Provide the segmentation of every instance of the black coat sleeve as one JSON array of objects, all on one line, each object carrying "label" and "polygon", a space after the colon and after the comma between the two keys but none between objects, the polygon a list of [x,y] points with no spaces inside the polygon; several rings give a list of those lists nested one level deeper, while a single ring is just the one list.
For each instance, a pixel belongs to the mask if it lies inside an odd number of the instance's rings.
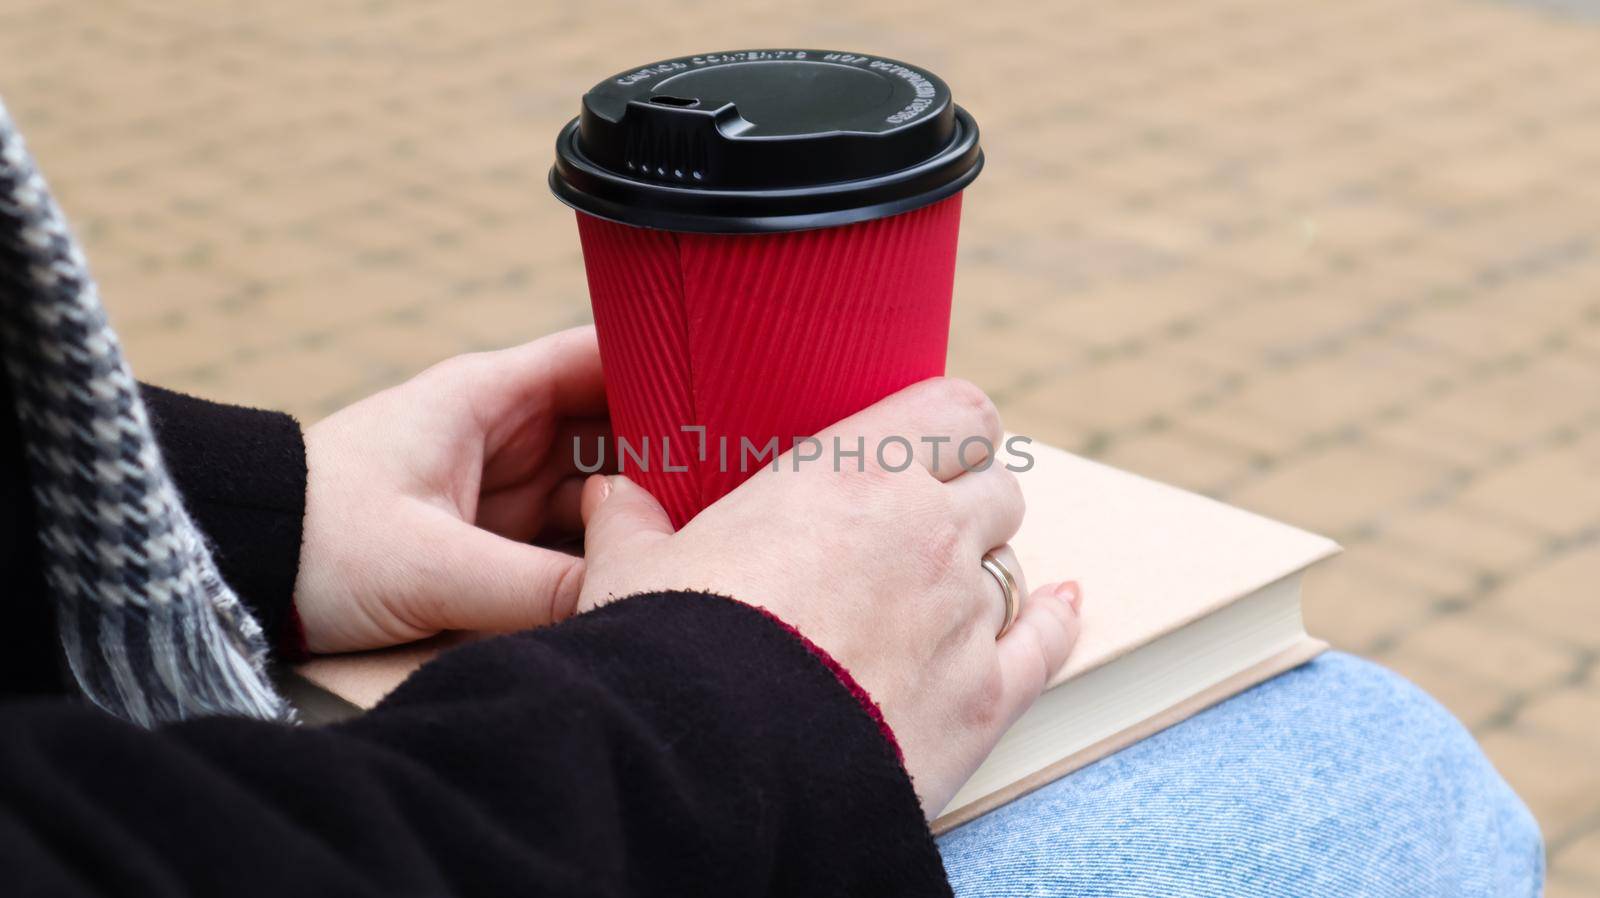
[{"label": "black coat sleeve", "polygon": [[221,575],[253,613],[282,656],[295,656],[303,653],[303,639],[291,600],[300,556],[307,472],[303,435],[297,422],[289,415],[216,403],[153,386],[141,385],[141,392],[165,462],[194,521],[207,536]]},{"label": "black coat sleeve", "polygon": [[[793,633],[755,609],[726,599],[694,594],[660,594],[627,599],[557,626],[463,646],[424,667],[375,710],[346,723],[314,729],[219,717],[144,731],[71,701],[16,698],[0,703],[0,868],[5,894],[100,895],[697,895],[941,895],[950,891],[909,779],[863,703]],[[288,621],[300,539],[306,461],[293,420],[146,390],[163,449],[191,513],[212,540],[225,574],[259,616],[281,627]],[[17,504],[4,512],[6,574],[46,610],[29,523],[26,478],[6,416],[0,416],[0,485]],[[53,626],[0,628],[0,656],[24,659],[17,646],[53,646]]]},{"label": "black coat sleeve", "polygon": [[371,713],[340,725],[303,729],[231,719],[196,720],[150,733],[59,702],[11,706],[0,721],[0,865],[17,894],[440,895],[935,895],[948,893],[941,864],[909,781],[873,719],[801,642],[756,609],[714,596],[674,593],[630,598],[558,626],[464,646],[427,665]]}]

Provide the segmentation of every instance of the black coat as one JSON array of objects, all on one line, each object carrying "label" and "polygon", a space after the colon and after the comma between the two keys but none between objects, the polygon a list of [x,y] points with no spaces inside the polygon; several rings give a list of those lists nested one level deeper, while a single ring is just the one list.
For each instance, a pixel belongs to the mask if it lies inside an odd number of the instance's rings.
[{"label": "black coat", "polygon": [[[0,881],[6,894],[117,895],[728,895],[948,895],[937,852],[906,774],[870,715],[790,631],[748,605],[696,593],[665,593],[629,598],[557,626],[486,640],[452,650],[414,675],[376,709],[344,724],[300,728],[222,717],[140,731],[73,698],[59,658],[50,598],[41,580],[32,507],[8,390],[0,376],[0,587],[9,624],[0,628]],[[221,571],[280,645],[292,645],[296,627],[291,604],[304,512],[305,460],[300,428],[287,416],[221,406],[159,390],[145,390],[165,457],[197,522],[213,542]]]}]

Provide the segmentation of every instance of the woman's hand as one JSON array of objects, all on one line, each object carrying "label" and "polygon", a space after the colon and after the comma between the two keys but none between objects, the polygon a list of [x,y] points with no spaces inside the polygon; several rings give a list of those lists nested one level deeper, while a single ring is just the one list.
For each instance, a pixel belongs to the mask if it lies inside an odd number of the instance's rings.
[{"label": "woman's hand", "polygon": [[572,613],[583,577],[583,561],[575,556],[526,544],[535,537],[575,537],[581,530],[579,503],[582,487],[571,449],[574,435],[589,441],[608,431],[600,361],[593,327],[559,333],[516,348],[454,357],[395,387],[349,406],[309,429],[306,438],[309,473],[303,550],[294,593],[310,651],[331,652],[379,647],[423,638],[445,629],[512,630],[553,622]]},{"label": "woman's hand", "polygon": [[[763,607],[804,634],[844,666],[878,703],[900,744],[926,814],[936,816],[1007,728],[1038,696],[1068,655],[1078,633],[1077,586],[1071,583],[1048,586],[1028,596],[1013,628],[997,641],[1004,617],[1003,592],[981,563],[983,553],[1005,544],[1019,528],[1024,508],[1016,477],[997,462],[983,471],[963,469],[953,451],[968,437],[984,437],[992,447],[1002,439],[997,412],[981,391],[962,381],[940,379],[910,387],[819,435],[824,457],[795,468],[786,454],[777,470],[763,470],[673,534],[665,512],[646,491],[621,476],[591,478],[583,493],[588,570],[578,609],[645,591],[688,589],[715,592]],[[899,436],[915,448],[916,462],[898,474],[879,466],[875,450],[882,438]],[[849,457],[837,472],[832,462],[835,437],[849,451],[865,440],[865,472]],[[964,460],[975,470],[987,456],[973,443]],[[898,465],[904,453],[898,440],[887,448],[887,464]],[[1008,551],[1002,557],[1015,573],[1017,563]],[[948,437],[950,442],[933,444],[922,437]]]}]

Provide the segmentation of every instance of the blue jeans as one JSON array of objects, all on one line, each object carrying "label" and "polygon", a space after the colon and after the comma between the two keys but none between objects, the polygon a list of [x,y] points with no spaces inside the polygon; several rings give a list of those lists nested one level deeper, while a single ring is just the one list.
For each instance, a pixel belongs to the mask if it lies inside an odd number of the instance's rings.
[{"label": "blue jeans", "polygon": [[1460,724],[1422,691],[1380,666],[1332,652],[943,836],[939,842],[947,870],[959,896],[1422,896],[1537,896],[1543,877],[1543,844],[1535,821]]}]

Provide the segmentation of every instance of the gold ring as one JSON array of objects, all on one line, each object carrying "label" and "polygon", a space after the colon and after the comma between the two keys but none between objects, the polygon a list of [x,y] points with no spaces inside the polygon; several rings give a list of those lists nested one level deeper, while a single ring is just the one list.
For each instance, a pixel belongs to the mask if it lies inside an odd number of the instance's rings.
[{"label": "gold ring", "polygon": [[1004,621],[995,638],[999,640],[1007,633],[1014,623],[1020,611],[1020,599],[1018,583],[1014,574],[996,556],[993,552],[987,552],[982,559],[982,567],[993,576],[1002,589],[1005,605],[1005,614]]}]

